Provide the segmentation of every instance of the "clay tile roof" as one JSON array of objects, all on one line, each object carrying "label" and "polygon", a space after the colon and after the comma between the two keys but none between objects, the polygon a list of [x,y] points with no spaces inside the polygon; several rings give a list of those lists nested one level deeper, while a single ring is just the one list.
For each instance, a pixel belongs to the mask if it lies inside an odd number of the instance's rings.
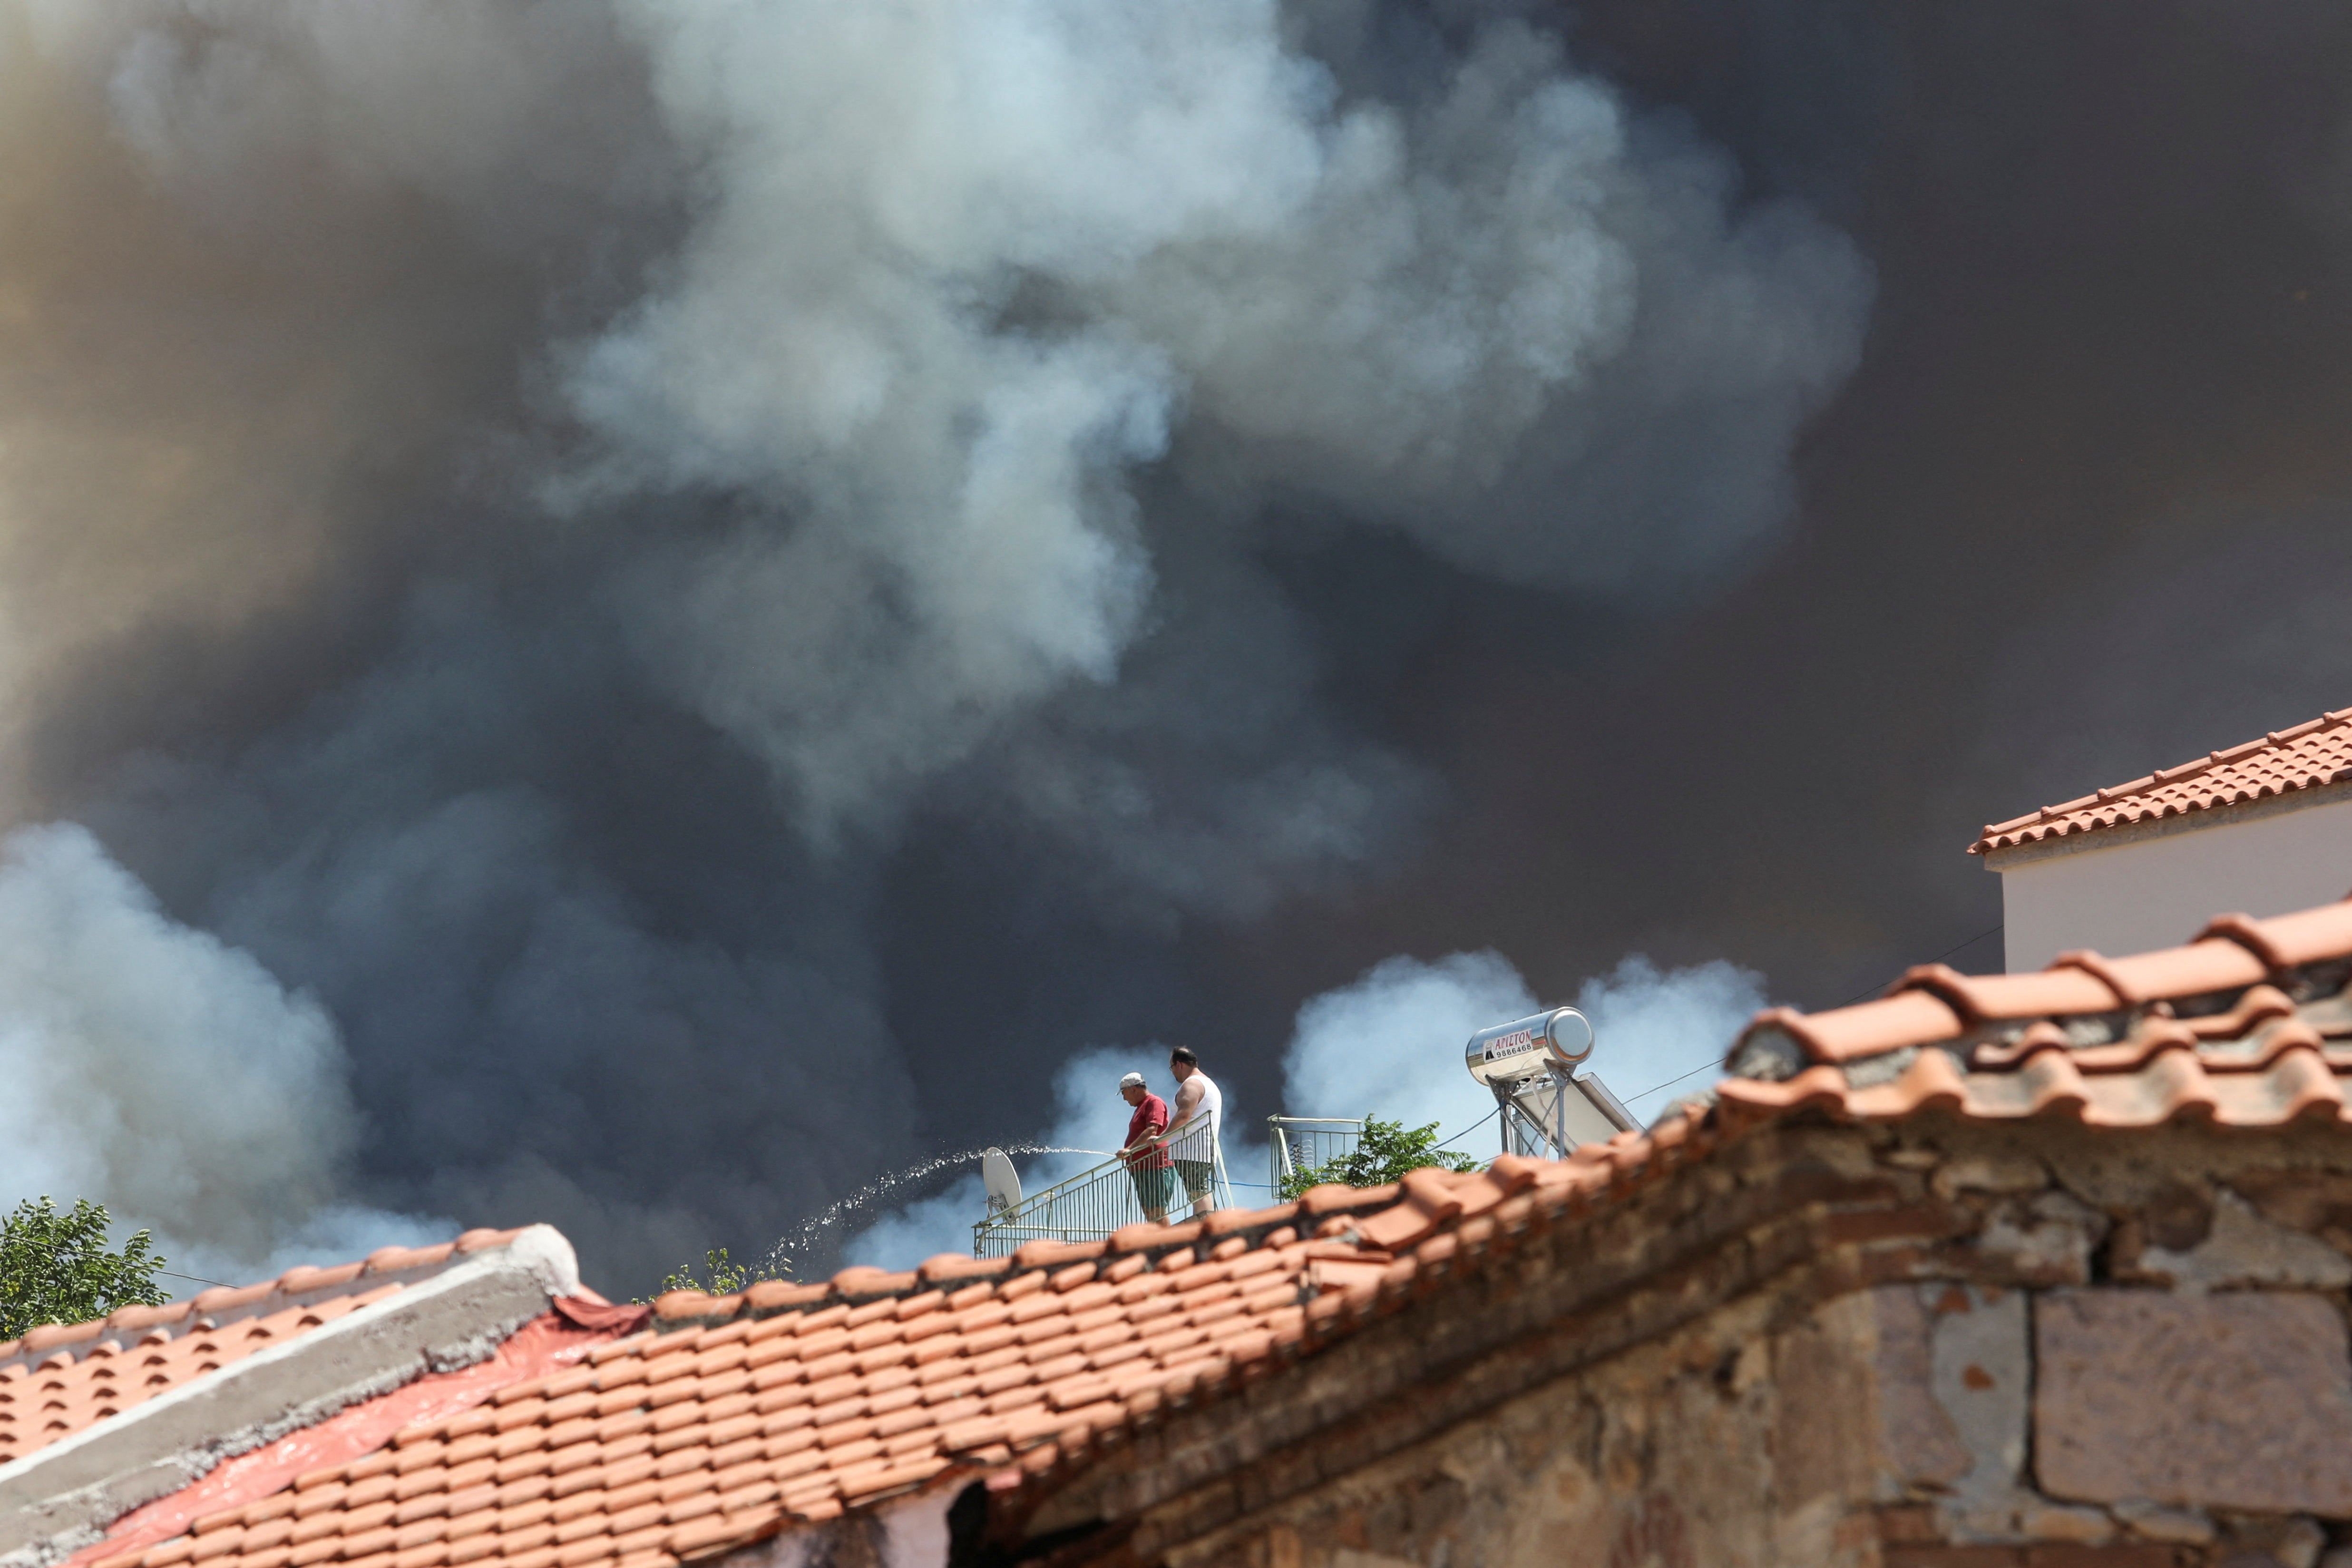
[{"label": "clay tile roof", "polygon": [[2345,1082],[2352,1073],[2352,900],[2269,919],[2221,916],[2190,945],[2110,960],[2094,953],[2067,954],[2039,974],[1966,977],[1935,965],[1912,970],[1885,999],[1808,1016],[1782,1008],[1758,1014],[1732,1048],[1716,1104],[1724,1126],[1807,1109],[1845,1118],[1895,1119],[1936,1108],[1990,1120],[2054,1114],[2101,1125],[2138,1126],[2192,1117],[2233,1126],[2274,1126],[2305,1118],[2345,1116]]},{"label": "clay tile roof", "polygon": [[2276,969],[2343,956],[2352,950],[2352,900],[2258,921],[2241,915],[2222,915],[2201,935],[2238,942]]},{"label": "clay tile roof", "polygon": [[384,1249],[365,1260],[331,1269],[299,1266],[273,1280],[246,1287],[214,1287],[187,1301],[159,1306],[129,1306],[99,1322],[35,1328],[18,1341],[0,1342],[0,1465],[19,1458],[237,1361],[280,1344],[438,1272],[457,1256],[512,1239],[516,1231],[476,1231],[454,1242],[424,1249]]},{"label": "clay tile roof", "polygon": [[2347,708],[2200,758],[2005,822],[1988,825],[1969,852],[1979,853],[2273,798],[2352,779],[2352,708]]},{"label": "clay tile roof", "polygon": [[1831,1061],[1877,1055],[1900,1047],[1955,1038],[1962,1032],[1964,1019],[1945,1002],[1924,989],[1910,989],[1876,1000],[1815,1015],[1802,1015],[1790,1009],[1773,1009],[1759,1015],[1748,1032],[1754,1034],[1768,1027],[1779,1030],[1801,1042],[1810,1060]]},{"label": "clay tile roof", "polygon": [[1970,1022],[2036,1018],[2063,1014],[2108,1011],[2123,1005],[2122,998],[2090,967],[2079,965],[2058,966],[2035,973],[1969,976],[1937,964],[1913,967],[1897,984],[1902,991],[1925,991],[1937,996]]},{"label": "clay tile roof", "polygon": [[1102,1439],[1327,1343],[1424,1288],[1476,1251],[1623,1178],[1606,1158],[1569,1166],[1506,1158],[1490,1173],[1417,1172],[1399,1187],[1315,1189],[1297,1202],[1174,1225],[1131,1225],[1105,1242],[1026,1245],[1012,1259],[936,1258],[911,1272],[850,1269],[818,1285],[758,1285],[735,1297],[674,1292],[656,1301],[646,1327],[457,1410],[437,1410],[308,1473],[214,1487],[201,1509],[174,1500],[71,1560],[75,1568],[304,1568],[314,1563],[423,1568],[467,1563],[648,1568],[722,1552],[950,1478],[1002,1470],[1030,1479],[1078,1460]]},{"label": "clay tile roof", "polygon": [[2197,995],[2247,987],[2266,977],[2270,966],[2242,945],[2225,939],[2212,937],[2182,946],[2117,958],[2084,952],[2062,953],[2052,967],[2086,967],[2095,973],[2124,1003],[2136,1006],[2165,996]]},{"label": "clay tile roof", "polygon": [[2231,1128],[2347,1122],[2344,1080],[2352,1076],[2352,904],[2267,921],[2216,924],[2216,935],[2180,948],[2115,960],[2077,954],[2036,976],[1967,977],[1931,967],[1907,975],[1888,998],[1822,1014],[1761,1013],[1731,1053],[1736,1076],[1643,1134],[1625,1133],[1558,1163],[1504,1156],[1484,1172],[1419,1171],[1384,1188],[1318,1187],[1290,1204],[1174,1225],[1135,1224],[1097,1243],[1026,1245],[1012,1259],[936,1258],[908,1272],[854,1268],[817,1284],[766,1283],[724,1298],[677,1291],[584,1351],[514,1353],[515,1375],[469,1400],[437,1401],[404,1389],[335,1418],[376,1424],[300,1474],[260,1470],[152,1505],[68,1568],[301,1568],[326,1563],[373,1568],[656,1568],[720,1553],[912,1491],[986,1477],[992,1490],[1050,1481],[1133,1431],[1325,1348],[1560,1219],[1621,1196],[1777,1116],[1891,1121],[1930,1113],[2000,1120],[2042,1116],[2126,1128],[2192,1119]]}]

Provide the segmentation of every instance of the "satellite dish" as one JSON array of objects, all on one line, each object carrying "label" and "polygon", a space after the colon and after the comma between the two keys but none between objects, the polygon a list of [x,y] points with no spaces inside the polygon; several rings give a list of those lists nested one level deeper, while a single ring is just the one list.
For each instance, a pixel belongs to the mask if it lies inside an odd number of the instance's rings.
[{"label": "satellite dish", "polygon": [[1591,1055],[1595,1034],[1588,1019],[1574,1008],[1562,1008],[1485,1030],[1471,1037],[1465,1049],[1465,1064],[1471,1076],[1480,1083],[1511,1082],[1542,1071],[1549,1062],[1571,1069]]},{"label": "satellite dish", "polygon": [[1001,1148],[990,1147],[982,1155],[982,1174],[987,1196],[989,1212],[992,1216],[1019,1207],[1023,1195],[1016,1170],[1010,1157]]}]

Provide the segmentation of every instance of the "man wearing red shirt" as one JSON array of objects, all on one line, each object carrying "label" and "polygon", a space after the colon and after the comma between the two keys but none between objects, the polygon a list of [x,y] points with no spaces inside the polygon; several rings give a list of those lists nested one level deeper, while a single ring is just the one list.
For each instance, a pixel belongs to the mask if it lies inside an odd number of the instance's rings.
[{"label": "man wearing red shirt", "polygon": [[1174,1181],[1173,1161],[1163,1142],[1171,1120],[1168,1106],[1161,1098],[1148,1092],[1141,1073],[1129,1072],[1120,1082],[1121,1095],[1135,1109],[1121,1154],[1128,1165],[1140,1207],[1148,1221],[1164,1224]]}]

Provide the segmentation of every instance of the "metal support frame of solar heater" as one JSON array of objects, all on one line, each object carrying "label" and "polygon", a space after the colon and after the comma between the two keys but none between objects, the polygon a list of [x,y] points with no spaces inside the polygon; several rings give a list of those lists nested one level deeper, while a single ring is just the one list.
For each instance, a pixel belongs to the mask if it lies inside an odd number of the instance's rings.
[{"label": "metal support frame of solar heater", "polygon": [[[1145,1220],[1126,1159],[1114,1156],[1025,1197],[1021,1204],[973,1223],[973,1250],[976,1257],[1005,1256],[1028,1240],[1087,1241],[1103,1239],[1118,1228]],[[1211,1125],[1180,1133],[1171,1153],[1186,1151],[1196,1138],[1207,1144],[1212,1167],[1211,1197],[1219,1208],[1235,1206],[1216,1127]],[[1170,1209],[1176,1210],[1178,1193],[1171,1189]]]},{"label": "metal support frame of solar heater", "polygon": [[1501,1108],[1501,1152],[1539,1157],[1564,1157],[1585,1142],[1601,1142],[1620,1131],[1639,1131],[1639,1124],[1594,1073],[1575,1074],[1555,1064],[1536,1074],[1488,1084]]}]

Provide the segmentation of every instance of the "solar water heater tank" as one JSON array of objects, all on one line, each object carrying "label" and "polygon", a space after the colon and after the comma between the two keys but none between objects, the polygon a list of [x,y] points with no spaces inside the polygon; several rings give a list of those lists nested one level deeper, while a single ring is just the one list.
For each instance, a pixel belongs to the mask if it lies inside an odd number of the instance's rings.
[{"label": "solar water heater tank", "polygon": [[1563,1156],[1583,1143],[1604,1142],[1620,1131],[1636,1130],[1636,1121],[1594,1073],[1576,1071],[1592,1053],[1597,1040],[1591,1023],[1578,1009],[1563,1007],[1478,1031],[1465,1043],[1465,1065],[1474,1080],[1490,1088],[1502,1106],[1503,1151]]}]

